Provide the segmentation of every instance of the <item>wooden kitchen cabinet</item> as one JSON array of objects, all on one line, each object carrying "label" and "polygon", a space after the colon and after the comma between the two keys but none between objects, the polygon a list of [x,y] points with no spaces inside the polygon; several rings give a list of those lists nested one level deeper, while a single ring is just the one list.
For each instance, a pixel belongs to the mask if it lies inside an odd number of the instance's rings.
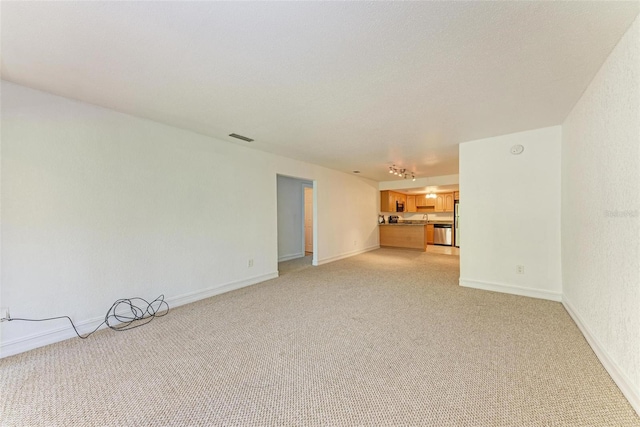
[{"label": "wooden kitchen cabinet", "polygon": [[[427,230],[428,226],[423,224],[415,225],[383,224],[379,226],[379,241],[381,247],[391,247],[426,251],[428,234]],[[430,229],[433,231],[433,224]]]},{"label": "wooden kitchen cabinet", "polygon": [[421,195],[416,195],[416,207],[434,207],[435,205],[435,201],[436,199],[426,197],[426,193]]},{"label": "wooden kitchen cabinet", "polygon": [[405,210],[406,208],[406,195],[399,193],[395,192],[391,192],[392,194],[392,205],[390,206],[391,212],[398,212],[396,206],[397,208],[397,203],[401,203],[405,205]]},{"label": "wooden kitchen cabinet", "polygon": [[[380,194],[380,211],[383,212],[395,212],[395,202],[392,198],[392,193],[394,192],[388,191],[381,191]],[[393,210],[390,209],[393,208]]]},{"label": "wooden kitchen cabinet", "polygon": [[454,210],[454,193],[449,193],[444,195],[445,197],[445,202],[444,204],[445,212],[453,212]]},{"label": "wooden kitchen cabinet", "polygon": [[380,192],[380,212],[397,212],[396,206],[398,201],[405,204],[405,210],[406,208],[406,201],[407,203],[406,195],[392,191],[386,190]]},{"label": "wooden kitchen cabinet", "polygon": [[459,191],[455,191],[457,192],[454,192],[454,199],[455,201],[459,201],[460,200],[459,195]]},{"label": "wooden kitchen cabinet", "polygon": [[427,244],[429,244],[433,245],[434,243],[434,225],[432,224],[427,224],[426,227],[426,238]]},{"label": "wooden kitchen cabinet", "polygon": [[454,212],[454,193],[443,193],[437,195],[434,212]]},{"label": "wooden kitchen cabinet", "polygon": [[406,198],[406,204],[405,209],[406,207],[406,212],[417,212],[416,203],[416,196],[411,195],[407,195]]}]

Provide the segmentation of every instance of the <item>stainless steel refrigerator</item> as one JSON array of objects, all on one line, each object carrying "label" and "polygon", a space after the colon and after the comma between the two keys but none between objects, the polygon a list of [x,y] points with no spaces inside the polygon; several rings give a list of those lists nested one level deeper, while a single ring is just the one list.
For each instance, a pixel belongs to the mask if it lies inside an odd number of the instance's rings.
[{"label": "stainless steel refrigerator", "polygon": [[460,207],[459,201],[455,201],[454,208],[454,225],[455,231],[454,246],[459,248],[460,246],[460,237],[459,216],[459,205]]}]

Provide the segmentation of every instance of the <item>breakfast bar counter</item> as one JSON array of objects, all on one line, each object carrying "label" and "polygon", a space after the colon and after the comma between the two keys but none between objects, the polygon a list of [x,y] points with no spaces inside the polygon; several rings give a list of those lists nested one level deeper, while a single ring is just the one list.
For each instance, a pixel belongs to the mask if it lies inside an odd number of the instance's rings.
[{"label": "breakfast bar counter", "polygon": [[427,248],[427,244],[433,244],[433,240],[434,226],[425,222],[400,222],[402,223],[380,224],[379,229],[380,247],[391,247],[425,251]]}]

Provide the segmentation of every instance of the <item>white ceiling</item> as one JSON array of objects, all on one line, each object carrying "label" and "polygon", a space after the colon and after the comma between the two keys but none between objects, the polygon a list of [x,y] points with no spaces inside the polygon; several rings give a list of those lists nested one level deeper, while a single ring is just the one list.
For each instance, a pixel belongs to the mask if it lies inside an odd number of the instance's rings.
[{"label": "white ceiling", "polygon": [[248,146],[348,172],[359,169],[362,176],[382,181],[390,179],[387,169],[392,163],[415,172],[418,177],[456,174],[459,142],[560,124],[639,11],[639,2],[139,2],[1,2],[1,78],[16,83],[206,134],[234,143],[247,144],[226,136],[233,132],[256,139]]}]

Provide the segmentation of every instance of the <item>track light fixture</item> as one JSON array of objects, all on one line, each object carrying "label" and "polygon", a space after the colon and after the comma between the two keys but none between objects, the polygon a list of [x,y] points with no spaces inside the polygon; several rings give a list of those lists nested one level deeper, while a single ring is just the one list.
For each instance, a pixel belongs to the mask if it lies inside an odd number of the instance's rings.
[{"label": "track light fixture", "polygon": [[395,175],[404,179],[411,178],[413,182],[414,181],[416,180],[415,175],[413,172],[408,172],[406,169],[402,168],[398,168],[397,169],[395,165],[389,167],[389,173]]}]

